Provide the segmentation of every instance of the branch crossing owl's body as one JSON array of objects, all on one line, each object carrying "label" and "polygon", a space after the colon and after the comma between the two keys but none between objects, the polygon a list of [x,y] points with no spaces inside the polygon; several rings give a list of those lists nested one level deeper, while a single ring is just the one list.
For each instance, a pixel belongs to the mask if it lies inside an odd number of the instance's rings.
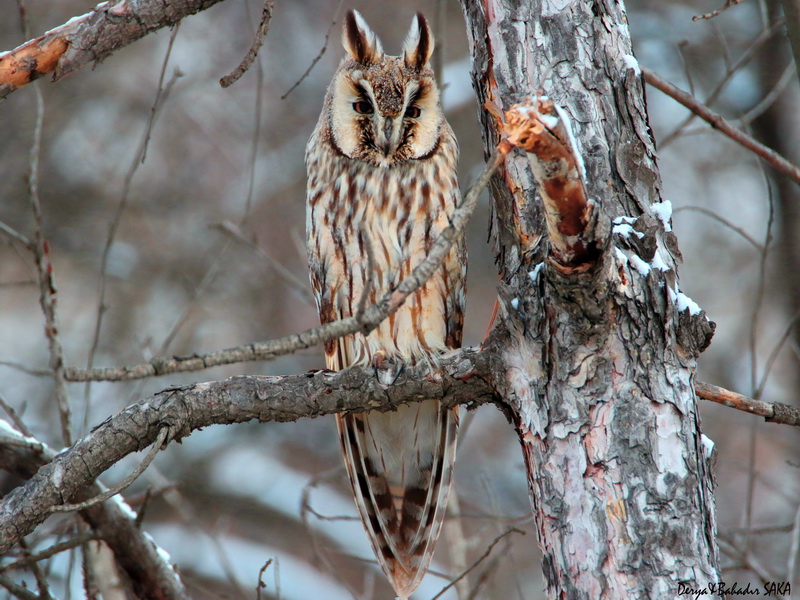
[{"label": "branch crossing owl's body", "polygon": [[[438,90],[429,62],[434,43],[426,20],[420,13],[415,17],[399,58],[384,55],[380,41],[356,11],[347,13],[342,41],[347,52],[329,87],[320,119],[306,149],[308,175],[307,234],[311,278],[322,323],[356,315],[365,302],[374,303],[399,283],[424,259],[460,199],[456,173],[459,148],[451,129],[442,114]],[[399,596],[406,599],[418,586],[430,560],[444,518],[454,462],[458,419],[458,409],[442,409],[437,399],[400,407],[396,412],[351,414],[337,417],[346,464],[359,511],[377,557]],[[327,367],[336,371],[352,365],[378,364],[386,357],[409,365],[421,360],[433,362],[444,351],[460,347],[465,299],[466,249],[462,238],[454,246],[440,269],[390,317],[368,335],[354,334],[325,344]]]}]

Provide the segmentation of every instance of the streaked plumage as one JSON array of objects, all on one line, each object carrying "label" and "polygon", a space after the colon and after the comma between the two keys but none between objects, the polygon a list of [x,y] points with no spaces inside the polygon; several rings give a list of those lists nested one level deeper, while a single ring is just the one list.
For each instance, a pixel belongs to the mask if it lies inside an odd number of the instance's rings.
[{"label": "streaked plumage", "polygon": [[[402,281],[425,256],[460,199],[456,173],[458,152],[456,140],[441,111],[438,91],[429,62],[434,43],[426,20],[420,13],[414,18],[400,57],[385,56],[380,41],[356,11],[347,13],[342,41],[347,52],[329,86],[320,119],[306,149],[308,175],[307,234],[311,277],[322,324],[356,314],[365,289],[371,304]],[[337,419],[347,468],[359,510],[377,557],[399,596],[406,599],[418,585],[429,564],[445,513],[455,453],[458,411],[442,409],[437,399],[401,407],[397,412],[344,415]],[[420,361],[435,361],[441,353],[460,346],[465,298],[466,248],[461,239],[428,283],[368,336],[351,335],[325,345],[327,367],[336,371],[355,364],[367,365],[386,357],[410,364]],[[374,258],[372,271],[367,256]]]}]

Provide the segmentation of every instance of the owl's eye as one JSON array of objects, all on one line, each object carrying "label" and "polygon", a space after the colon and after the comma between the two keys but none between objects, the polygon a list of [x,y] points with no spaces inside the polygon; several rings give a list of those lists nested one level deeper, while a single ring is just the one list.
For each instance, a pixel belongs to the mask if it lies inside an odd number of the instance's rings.
[{"label": "owl's eye", "polygon": [[371,103],[365,100],[360,100],[353,103],[353,108],[357,113],[362,114],[373,114],[374,110]]},{"label": "owl's eye", "polygon": [[421,110],[419,107],[411,105],[412,106],[408,106],[405,112],[405,117],[414,119],[419,118],[421,114]]}]

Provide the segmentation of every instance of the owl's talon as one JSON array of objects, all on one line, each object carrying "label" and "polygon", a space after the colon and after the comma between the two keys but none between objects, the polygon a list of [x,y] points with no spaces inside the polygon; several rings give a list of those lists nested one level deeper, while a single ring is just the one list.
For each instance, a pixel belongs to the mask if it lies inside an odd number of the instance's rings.
[{"label": "owl's talon", "polygon": [[388,387],[395,383],[403,371],[405,367],[404,363],[394,357],[389,357],[384,351],[378,351],[373,354],[372,359],[373,370],[376,378],[381,384]]}]

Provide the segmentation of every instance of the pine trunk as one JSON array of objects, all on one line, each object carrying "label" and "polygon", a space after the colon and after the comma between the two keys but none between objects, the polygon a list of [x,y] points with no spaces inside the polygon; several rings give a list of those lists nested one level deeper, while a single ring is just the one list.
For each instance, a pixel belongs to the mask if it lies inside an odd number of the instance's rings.
[{"label": "pine trunk", "polygon": [[521,439],[549,597],[570,599],[675,598],[682,589],[704,587],[719,580],[710,442],[702,436],[693,383],[696,358],[709,342],[714,328],[700,309],[679,291],[675,261],[679,254],[670,225],[668,205],[660,203],[661,187],[638,67],[633,57],[623,3],[462,0],[472,52],[473,73],[487,153],[498,140],[498,116],[512,104],[541,91],[568,113],[586,169],[585,181],[593,214],[586,232],[592,249],[579,264],[567,264],[553,251],[544,209],[526,153],[514,150],[492,183],[492,232],[501,275],[500,317],[487,346],[497,354],[495,381],[507,402]]}]

